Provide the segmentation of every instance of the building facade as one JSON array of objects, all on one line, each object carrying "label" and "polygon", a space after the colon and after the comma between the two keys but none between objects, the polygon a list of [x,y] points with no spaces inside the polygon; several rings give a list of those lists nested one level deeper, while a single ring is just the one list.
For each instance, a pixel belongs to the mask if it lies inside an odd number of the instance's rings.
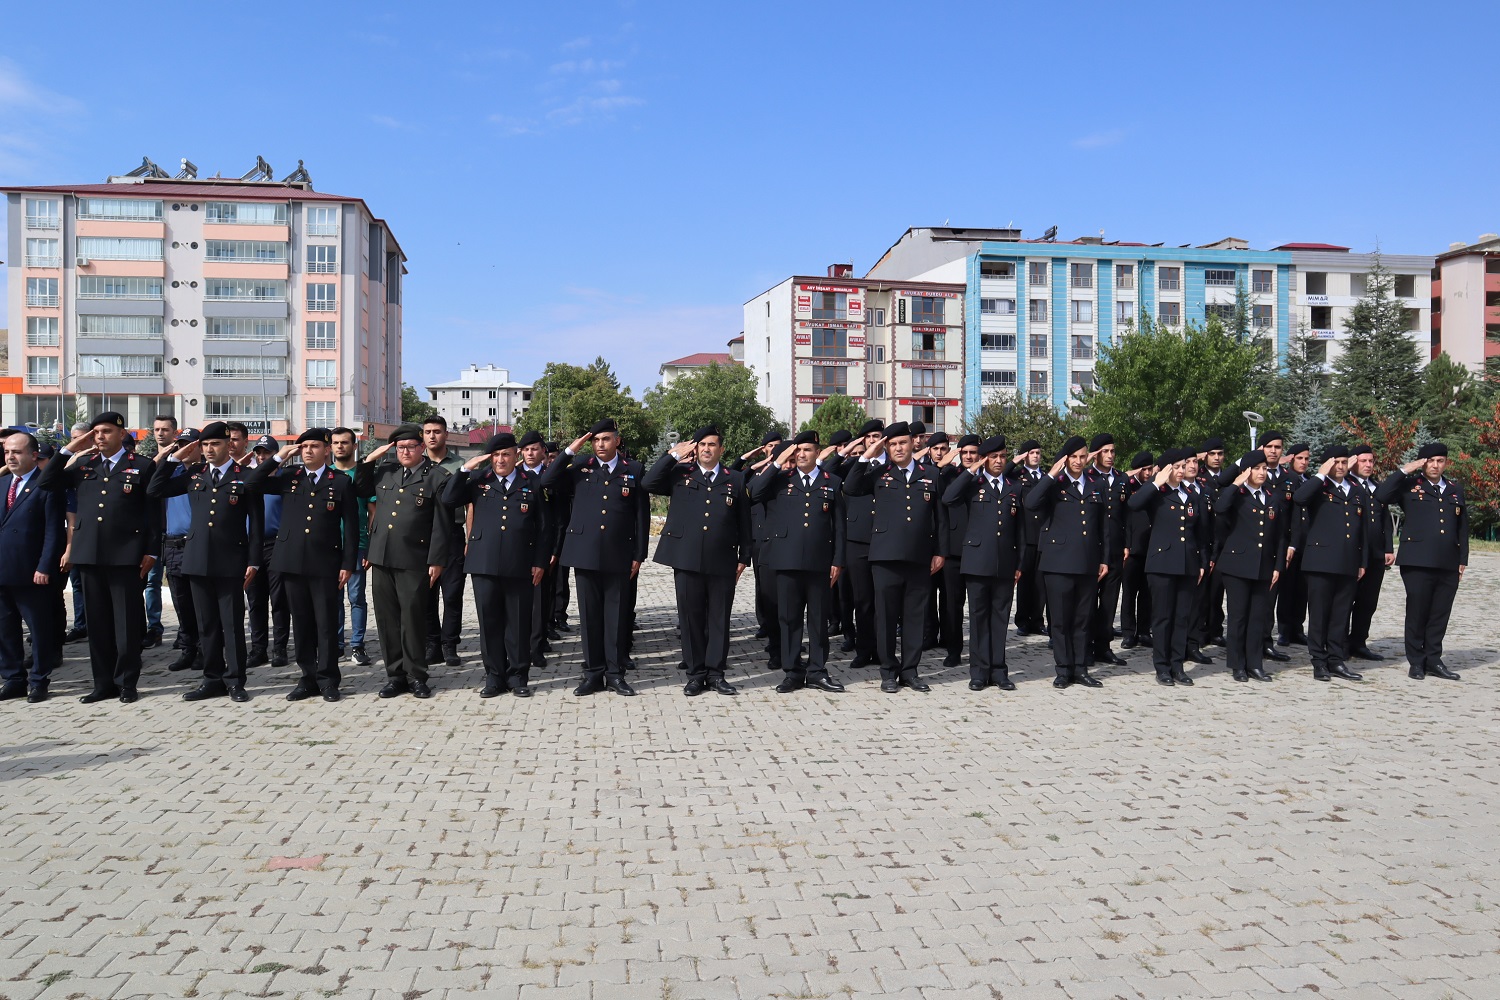
[{"label": "building facade", "polygon": [[958,430],[965,420],[964,397],[966,302],[964,285],[950,282],[854,279],[850,265],[832,265],[825,276],[791,276],[747,302],[744,307],[744,361],[756,373],[759,399],[792,428],[800,427],[831,395],[848,395],[874,418],[924,421],[930,429]]},{"label": "building facade", "polygon": [[1486,232],[1474,244],[1452,243],[1448,251],[1436,256],[1431,273],[1431,357],[1445,351],[1454,361],[1464,364],[1477,374],[1483,371],[1487,359],[1500,354],[1500,235]]},{"label": "building facade", "polygon": [[466,430],[485,424],[512,427],[531,402],[532,384],[513,381],[508,370],[488,364],[484,366],[472,365],[462,371],[456,380],[427,386],[431,401],[453,430]]},{"label": "building facade", "polygon": [[[1293,265],[1290,300],[1292,334],[1306,332],[1314,341],[1310,346],[1310,358],[1324,363],[1325,371],[1330,372],[1348,337],[1346,326],[1351,308],[1367,293],[1367,276],[1377,260],[1376,254],[1351,253],[1348,247],[1315,243],[1290,243],[1275,249],[1291,253]],[[1378,254],[1378,258],[1394,279],[1393,295],[1402,301],[1408,334],[1417,342],[1424,362],[1434,355],[1432,345],[1432,288],[1433,256]]]},{"label": "building facade", "polygon": [[129,427],[149,427],[156,414],[174,414],[185,427],[220,419],[245,421],[255,433],[293,434],[309,426],[388,424],[400,420],[401,298],[406,259],[389,228],[360,199],[315,192],[304,169],[277,183],[261,160],[260,179],[198,179],[187,168],[175,179],[158,170],[111,178],[104,184],[5,188],[8,206],[10,353],[12,372],[24,379],[22,392],[4,397],[0,422],[46,426],[111,408],[125,414]]},{"label": "building facade", "polygon": [[659,367],[660,383],[665,388],[678,378],[704,369],[714,364],[724,366],[737,363],[730,353],[700,352],[662,363]]}]

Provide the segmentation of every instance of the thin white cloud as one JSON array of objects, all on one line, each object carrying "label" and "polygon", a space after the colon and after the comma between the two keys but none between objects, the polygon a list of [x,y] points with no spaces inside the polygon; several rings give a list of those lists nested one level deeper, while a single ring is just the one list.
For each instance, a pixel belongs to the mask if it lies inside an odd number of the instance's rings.
[{"label": "thin white cloud", "polygon": [[560,50],[565,52],[572,51],[577,51],[589,47],[592,41],[591,37],[585,36],[581,36],[563,43],[559,46]]},{"label": "thin white cloud", "polygon": [[20,67],[8,59],[0,58],[0,110],[52,114],[73,112],[81,109],[82,105],[74,99],[54,92],[31,81]]},{"label": "thin white cloud", "polygon": [[0,58],[0,160],[0,174],[13,181],[23,182],[48,173],[47,162],[56,152],[62,134],[74,128],[86,111],[85,105],[72,97],[53,91],[34,82],[19,65],[8,59]]},{"label": "thin white cloud", "polygon": [[414,123],[406,122],[394,117],[386,115],[370,115],[369,120],[375,124],[393,130],[412,130],[417,127]]},{"label": "thin white cloud", "polygon": [[1089,134],[1076,138],[1071,143],[1072,147],[1081,150],[1090,150],[1104,148],[1118,144],[1125,140],[1127,133],[1121,127]]}]

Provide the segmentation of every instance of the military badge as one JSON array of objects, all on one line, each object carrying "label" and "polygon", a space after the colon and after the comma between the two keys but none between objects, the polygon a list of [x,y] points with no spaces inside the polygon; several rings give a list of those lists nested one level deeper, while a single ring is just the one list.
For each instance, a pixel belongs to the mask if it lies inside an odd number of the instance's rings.
[{"label": "military badge", "polygon": [[822,511],[826,513],[830,511],[830,506],[829,502],[825,500],[822,504]]},{"label": "military badge", "polygon": [[630,496],[630,486],[621,486],[621,496],[627,498]]},{"label": "military badge", "polygon": [[128,479],[126,479],[123,484],[123,492],[128,495],[133,491],[133,483]]},{"label": "military badge", "polygon": [[523,513],[527,513],[529,510],[529,504],[525,502],[521,502],[519,510]]},{"label": "military badge", "polygon": [[733,507],[734,499],[733,495],[726,495],[725,497],[726,507]]},{"label": "military badge", "polygon": [[1195,510],[1193,504],[1189,503],[1186,508],[1186,512],[1189,517],[1195,516]]},{"label": "military badge", "polygon": [[1276,512],[1274,508],[1270,508],[1267,512],[1267,516],[1269,520],[1274,520],[1276,517]]}]

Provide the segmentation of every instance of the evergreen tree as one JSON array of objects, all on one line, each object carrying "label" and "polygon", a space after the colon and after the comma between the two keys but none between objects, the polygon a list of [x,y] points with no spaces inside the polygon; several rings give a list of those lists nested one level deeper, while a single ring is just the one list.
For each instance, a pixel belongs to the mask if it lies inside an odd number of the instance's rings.
[{"label": "evergreen tree", "polygon": [[1435,440],[1442,440],[1452,449],[1473,450],[1478,434],[1469,418],[1484,415],[1489,408],[1481,382],[1473,377],[1466,367],[1453,361],[1446,352],[1431,361],[1422,373],[1422,387],[1419,414],[1423,426]]},{"label": "evergreen tree", "polygon": [[1342,442],[1345,437],[1328,406],[1319,396],[1314,396],[1295,414],[1292,424],[1286,432],[1290,443],[1308,443],[1315,463],[1322,450],[1329,445]]},{"label": "evergreen tree", "polygon": [[1295,420],[1299,412],[1312,400],[1323,400],[1325,375],[1323,369],[1321,341],[1311,336],[1304,325],[1290,338],[1284,366],[1275,373],[1264,396],[1264,413],[1270,426],[1288,426]]},{"label": "evergreen tree", "polygon": [[1012,453],[1023,440],[1036,439],[1048,460],[1060,448],[1067,437],[1082,430],[1076,416],[1060,414],[1049,398],[1024,396],[1008,393],[996,392],[967,423],[967,431],[983,439],[999,434],[1004,434]]},{"label": "evergreen tree", "polygon": [[1420,351],[1409,333],[1404,303],[1393,295],[1394,279],[1377,254],[1366,280],[1366,293],[1351,310],[1344,326],[1348,336],[1342,353],[1334,363],[1335,370],[1326,398],[1334,413],[1341,418],[1369,413],[1407,420],[1415,415],[1421,402]]},{"label": "evergreen tree", "polygon": [[846,430],[855,435],[868,418],[866,411],[845,394],[834,394],[821,404],[810,418],[802,424],[799,430],[814,430],[818,432],[820,440],[826,445],[832,434],[839,430]]},{"label": "evergreen tree", "polygon": [[645,405],[654,422],[662,431],[675,430],[681,439],[687,439],[700,427],[711,425],[721,430],[727,454],[738,456],[757,444],[775,419],[771,410],[758,401],[756,379],[751,369],[735,364],[722,365],[715,363],[703,369],[680,376],[665,387],[660,385],[646,394]]}]

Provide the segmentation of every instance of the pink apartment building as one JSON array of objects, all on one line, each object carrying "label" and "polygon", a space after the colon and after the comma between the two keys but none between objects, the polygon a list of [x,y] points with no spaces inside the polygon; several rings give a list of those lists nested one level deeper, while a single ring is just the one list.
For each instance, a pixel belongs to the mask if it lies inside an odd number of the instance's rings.
[{"label": "pink apartment building", "polygon": [[385,221],[374,216],[362,199],[315,192],[304,168],[277,182],[263,160],[244,179],[197,179],[191,163],[173,178],[147,160],[137,171],[97,184],[7,187],[10,367],[22,391],[2,398],[0,424],[49,424],[114,408],[124,414],[130,427],[149,427],[156,414],[174,414],[185,427],[220,419],[245,421],[255,433],[292,434],[310,426],[389,424],[399,420],[401,375],[401,288],[406,259]]}]

